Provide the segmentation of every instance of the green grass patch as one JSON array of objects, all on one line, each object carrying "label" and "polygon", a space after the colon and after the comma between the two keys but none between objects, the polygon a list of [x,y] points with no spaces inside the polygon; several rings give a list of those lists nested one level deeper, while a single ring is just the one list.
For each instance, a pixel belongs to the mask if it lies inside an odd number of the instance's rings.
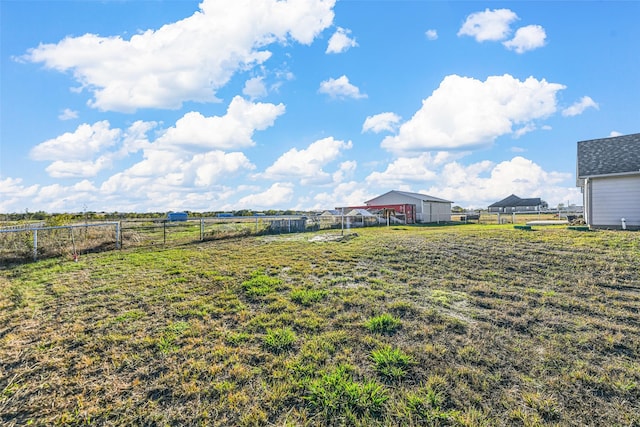
[{"label": "green grass patch", "polygon": [[339,366],[309,383],[308,392],[305,398],[312,412],[322,417],[324,421],[333,424],[340,424],[355,421],[366,419],[379,419],[389,398],[388,392],[383,385],[371,380],[360,382],[354,381],[351,373],[352,369],[346,366]]},{"label": "green grass patch", "polygon": [[406,376],[411,365],[415,363],[414,358],[407,354],[399,348],[389,346],[385,346],[376,350],[371,353],[371,358],[374,364],[375,371],[387,380],[401,380]]},{"label": "green grass patch", "polygon": [[260,273],[254,273],[250,279],[242,283],[242,286],[247,296],[254,298],[265,296],[274,292],[278,286],[282,284],[282,280]]},{"label": "green grass patch", "polygon": [[297,336],[291,328],[285,327],[284,328],[268,329],[263,341],[265,347],[269,350],[278,353],[290,349],[297,340]]},{"label": "green grass patch", "polygon": [[402,326],[402,321],[396,317],[387,313],[372,317],[365,322],[365,327],[370,331],[374,333],[383,334],[392,334]]},{"label": "green grass patch", "polygon": [[310,289],[299,289],[291,292],[290,297],[292,301],[305,306],[310,306],[315,303],[321,301],[326,298],[328,293],[326,290]]}]

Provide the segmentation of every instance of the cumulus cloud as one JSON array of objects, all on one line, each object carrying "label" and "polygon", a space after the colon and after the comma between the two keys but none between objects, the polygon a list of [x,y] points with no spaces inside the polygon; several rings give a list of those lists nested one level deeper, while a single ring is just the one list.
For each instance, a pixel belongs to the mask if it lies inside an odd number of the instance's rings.
[{"label": "cumulus cloud", "polygon": [[328,43],[325,53],[340,53],[344,52],[352,47],[357,47],[358,45],[355,39],[350,38],[349,35],[351,32],[350,30],[338,27],[335,33],[331,37]]},{"label": "cumulus cloud", "polygon": [[492,10],[486,9],[485,11],[472,13],[468,16],[457,34],[459,36],[470,36],[475,38],[478,42],[489,41],[497,41],[504,40],[511,33],[510,24],[519,19],[516,13],[508,9],[496,9]]},{"label": "cumulus cloud", "polygon": [[611,131],[609,135],[609,137],[615,137],[624,135],[623,133],[616,131]]},{"label": "cumulus cloud", "polygon": [[581,99],[562,111],[562,115],[566,117],[570,117],[582,114],[586,109],[591,108],[599,109],[599,105],[591,98],[588,96],[583,96]]},{"label": "cumulus cloud", "polygon": [[265,85],[263,77],[255,77],[246,81],[243,90],[243,94],[247,96],[252,100],[266,96],[268,92]]},{"label": "cumulus cloud", "polygon": [[67,108],[65,108],[58,117],[61,120],[69,120],[78,118],[78,112]]},{"label": "cumulus cloud", "polygon": [[546,38],[546,33],[543,27],[539,25],[527,25],[529,26],[522,27],[517,30],[513,39],[503,42],[503,46],[520,54],[525,52],[531,50],[544,46]]},{"label": "cumulus cloud", "polygon": [[485,146],[490,144],[499,136],[512,133],[514,125],[527,125],[535,120],[544,118],[556,112],[556,94],[566,86],[531,77],[521,81],[507,74],[502,76],[490,76],[485,81],[454,75],[447,76],[431,96],[423,100],[421,109],[417,111],[411,119],[401,125],[397,135],[386,137],[382,142],[382,147],[390,151],[397,152],[440,149],[458,149]]},{"label": "cumulus cloud", "polygon": [[336,79],[330,78],[327,80],[321,82],[318,92],[329,95],[332,98],[344,99],[345,98],[352,98],[356,99],[367,98],[367,94],[361,94],[359,88],[351,84],[346,76],[344,75]]},{"label": "cumulus cloud", "polygon": [[438,39],[438,35],[437,30],[433,29],[430,29],[426,31],[425,34],[428,40],[436,40]]},{"label": "cumulus cloud", "polygon": [[468,16],[457,34],[459,36],[470,36],[475,38],[477,42],[490,41],[503,41],[502,44],[508,49],[520,54],[544,46],[546,39],[546,31],[541,25],[528,25],[517,29],[513,38],[509,40],[505,40],[512,34],[511,24],[520,18],[512,11],[508,9],[497,9],[491,10],[487,9],[483,12],[477,12]]},{"label": "cumulus cloud", "polygon": [[389,163],[384,171],[380,172],[372,172],[365,180],[369,185],[384,187],[392,186],[398,188],[403,186],[408,187],[417,183],[422,183],[435,180],[438,176],[438,171],[446,163],[464,156],[469,153],[440,151],[423,153],[417,156],[409,157],[400,157]]},{"label": "cumulus cloud", "polygon": [[313,196],[305,205],[305,209],[316,210],[331,209],[342,206],[355,206],[362,205],[364,201],[369,200],[378,195],[369,191],[370,190],[360,182],[354,181],[350,181],[341,183],[333,187],[330,192],[320,192]]},{"label": "cumulus cloud", "polygon": [[294,185],[290,183],[275,183],[265,191],[256,194],[252,194],[244,197],[239,200],[237,205],[244,208],[263,209],[285,206],[291,201],[294,191]]},{"label": "cumulus cloud", "polygon": [[256,130],[263,130],[273,125],[277,117],[284,113],[286,107],[282,104],[275,105],[268,103],[253,103],[244,99],[237,95],[231,102],[224,116],[205,117],[199,112],[188,112],[181,118],[158,139],[159,143],[165,146],[187,146],[214,149],[235,149],[255,145],[251,137]]},{"label": "cumulus cloud", "polygon": [[149,29],[126,40],[119,36],[104,37],[92,34],[75,37],[69,36],[55,44],[41,44],[24,55],[23,60],[44,64],[47,68],[62,72],[71,72],[82,88],[94,94],[89,106],[102,110],[130,112],[140,108],[162,108],[177,109],[186,101],[209,102],[216,101],[216,91],[225,85],[238,70],[245,70],[265,62],[272,55],[266,48],[270,44],[291,41],[309,45],[320,32],[332,25],[334,14],[333,9],[335,0],[204,0],[200,5],[200,9],[191,16],[155,30]]},{"label": "cumulus cloud", "polygon": [[194,184],[199,187],[212,185],[221,177],[242,170],[250,170],[256,168],[243,153],[238,152],[226,153],[217,150],[206,153],[196,155],[187,166],[188,170],[193,170],[195,174]]},{"label": "cumulus cloud", "polygon": [[345,142],[332,137],[328,137],[311,143],[306,149],[299,150],[294,147],[281,156],[270,166],[265,171],[261,176],[268,179],[289,178],[295,178],[300,179],[303,185],[311,183],[328,183],[330,175],[322,168],[337,158],[345,150],[352,148],[352,141]]},{"label": "cumulus cloud", "polygon": [[116,144],[121,135],[121,129],[111,129],[108,120],[104,120],[90,125],[85,123],[78,126],[74,132],[68,132],[58,137],[48,140],[37,145],[31,150],[30,155],[33,160],[84,160],[101,151]]},{"label": "cumulus cloud", "polygon": [[350,177],[354,173],[357,168],[357,161],[345,161],[340,164],[338,170],[332,174],[333,183],[339,183],[344,182],[345,178]]},{"label": "cumulus cloud", "polygon": [[33,205],[26,204],[38,191],[40,187],[39,185],[24,185],[22,178],[13,178],[9,177],[5,178],[0,178],[0,211],[5,213],[18,212],[26,208],[32,208]]},{"label": "cumulus cloud", "polygon": [[394,188],[404,184],[429,181],[433,180],[437,176],[435,171],[431,166],[431,157],[428,152],[417,157],[401,157],[387,165],[386,171],[380,172],[372,172],[366,179],[367,182],[374,185],[386,185]]},{"label": "cumulus cloud", "polygon": [[85,123],[78,126],[74,132],[69,132],[39,144],[31,150],[30,157],[35,160],[53,161],[45,170],[53,178],[70,178],[93,177],[103,170],[111,167],[114,159],[126,157],[129,153],[135,152],[148,145],[147,132],[154,128],[157,124],[153,122],[136,121],[126,130],[111,128],[109,122],[105,120],[90,125]]},{"label": "cumulus cloud", "polygon": [[384,131],[394,132],[397,128],[399,121],[400,123],[401,117],[395,113],[389,112],[385,112],[373,116],[369,116],[366,118],[362,128],[362,133],[370,131],[376,133]]},{"label": "cumulus cloud", "polygon": [[580,197],[579,190],[572,186],[562,186],[563,182],[571,182],[572,173],[550,172],[543,170],[541,166],[521,156],[517,156],[497,164],[487,160],[465,166],[457,162],[452,162],[445,165],[439,174],[437,183],[432,187],[428,189],[430,193],[449,200],[454,200],[456,204],[468,207],[485,207],[511,194],[515,194],[521,197],[539,197],[546,201],[552,206],[568,200],[579,203]]},{"label": "cumulus cloud", "polygon": [[52,178],[75,178],[94,177],[102,170],[110,167],[112,163],[108,156],[102,156],[94,161],[62,161],[60,160],[52,162],[45,170]]}]

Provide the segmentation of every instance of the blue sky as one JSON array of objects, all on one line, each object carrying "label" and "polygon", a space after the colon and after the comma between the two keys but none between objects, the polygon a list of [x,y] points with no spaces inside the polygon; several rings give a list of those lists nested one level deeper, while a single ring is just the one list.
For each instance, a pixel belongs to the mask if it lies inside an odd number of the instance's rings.
[{"label": "blue sky", "polygon": [[244,209],[326,209],[342,205],[356,205],[392,189],[419,192],[450,200],[463,207],[484,207],[513,193],[521,197],[541,197],[551,205],[582,202],[575,184],[576,141],[639,132],[640,114],[640,1],[551,2],[259,0],[167,1],[1,1],[1,59],[0,212],[161,211],[177,210],[208,211]]}]

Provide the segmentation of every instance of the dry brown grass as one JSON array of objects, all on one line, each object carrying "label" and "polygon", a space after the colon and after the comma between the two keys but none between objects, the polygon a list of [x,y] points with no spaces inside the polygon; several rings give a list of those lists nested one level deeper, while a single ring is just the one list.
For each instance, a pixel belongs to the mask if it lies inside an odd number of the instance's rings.
[{"label": "dry brown grass", "polygon": [[502,227],[461,226],[436,228],[402,227],[358,230],[357,238],[311,241],[309,235],[215,241],[163,249],[148,248],[86,255],[77,263],[56,259],[0,270],[0,421],[7,425],[267,425],[638,425],[640,421],[640,233],[578,232],[555,228],[525,232]]}]

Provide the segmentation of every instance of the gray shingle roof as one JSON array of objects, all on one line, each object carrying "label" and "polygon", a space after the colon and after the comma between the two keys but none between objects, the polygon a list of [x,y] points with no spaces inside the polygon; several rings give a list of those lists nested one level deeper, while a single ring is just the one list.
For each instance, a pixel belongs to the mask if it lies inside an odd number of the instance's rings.
[{"label": "gray shingle roof", "polygon": [[503,199],[490,205],[489,204],[489,208],[494,207],[505,207],[528,206],[538,206],[542,204],[541,198],[530,198],[522,199],[517,196],[513,194]]},{"label": "gray shingle roof", "polygon": [[640,133],[622,136],[581,141],[577,142],[577,179],[592,176],[636,172],[640,172]]}]

